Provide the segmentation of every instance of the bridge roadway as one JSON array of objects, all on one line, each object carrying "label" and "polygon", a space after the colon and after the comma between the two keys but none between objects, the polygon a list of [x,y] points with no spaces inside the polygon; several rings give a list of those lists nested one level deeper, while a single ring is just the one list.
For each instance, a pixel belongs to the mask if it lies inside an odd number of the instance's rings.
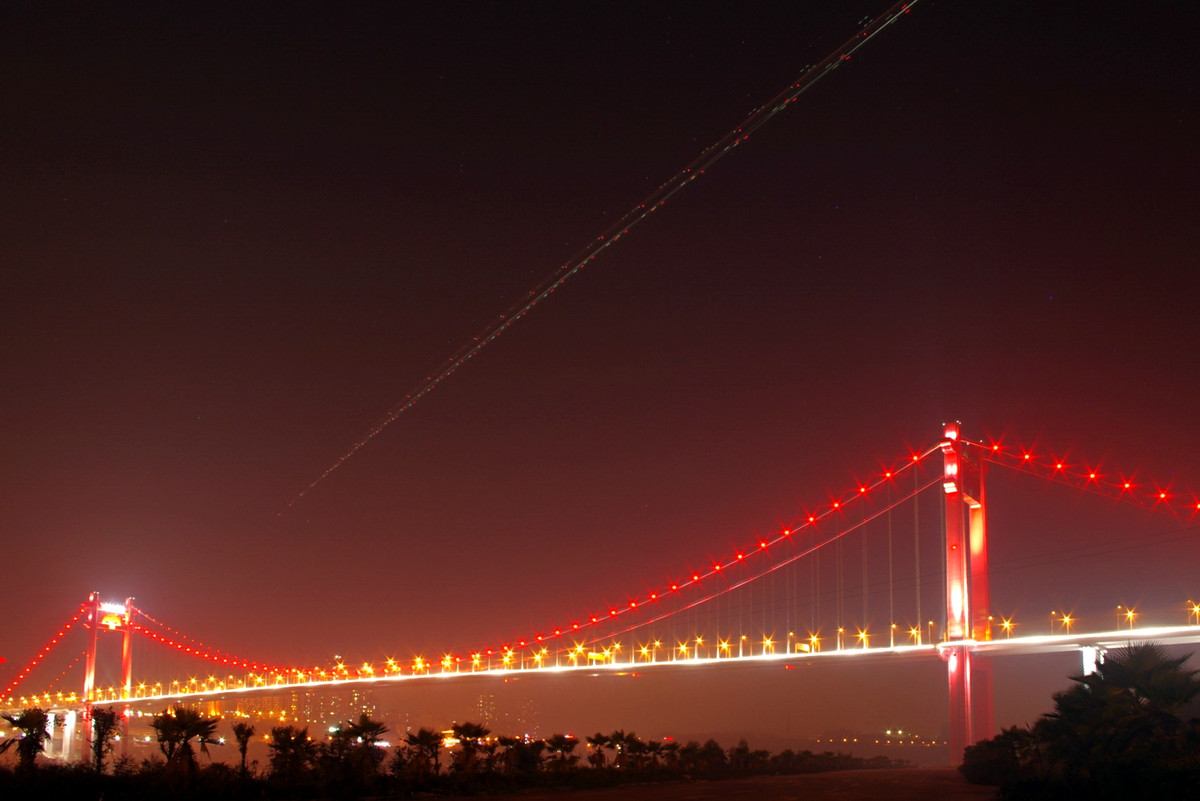
[{"label": "bridge roadway", "polygon": [[942,653],[953,646],[967,645],[973,653],[989,656],[1041,654],[1077,651],[1081,653],[1084,671],[1090,670],[1086,660],[1101,652],[1130,644],[1151,641],[1165,645],[1200,644],[1200,625],[1152,627],[1096,632],[1013,637],[986,641],[944,641],[934,644],[863,647],[859,646],[811,652],[803,651],[717,656],[691,656],[673,659],[637,658],[641,655],[634,650],[634,659],[581,665],[555,665],[480,669],[464,671],[428,671],[417,673],[312,680],[306,677],[285,682],[109,699],[95,701],[96,706],[151,703],[181,703],[216,700],[291,689],[342,687],[360,685],[399,685],[407,682],[518,676],[572,673],[591,674],[641,672],[651,670],[681,670],[761,663],[787,664],[844,659],[916,659]]}]

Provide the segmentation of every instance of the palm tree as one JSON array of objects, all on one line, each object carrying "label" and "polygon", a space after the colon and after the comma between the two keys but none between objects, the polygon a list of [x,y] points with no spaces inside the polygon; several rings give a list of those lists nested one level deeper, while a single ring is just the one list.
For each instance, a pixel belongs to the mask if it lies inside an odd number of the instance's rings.
[{"label": "palm tree", "polygon": [[92,707],[91,712],[91,723],[92,733],[90,749],[92,753],[93,768],[98,773],[102,773],[105,756],[111,754],[113,746],[112,741],[122,720],[122,715],[111,707]]},{"label": "palm tree", "polygon": [[591,750],[587,758],[590,765],[594,768],[603,768],[606,763],[606,758],[604,750],[609,744],[608,736],[601,733],[596,733],[595,735],[586,737],[587,747]]},{"label": "palm tree", "polygon": [[454,763],[454,769],[461,772],[468,773],[474,771],[476,760],[476,756],[484,738],[490,734],[490,730],[480,724],[468,722],[452,725],[453,736],[459,740],[460,750]]},{"label": "palm tree", "polygon": [[1072,677],[1075,686],[1054,695],[1055,711],[1045,715],[1032,727],[1033,744],[1026,758],[1031,767],[1041,766],[1043,776],[1052,775],[1081,790],[1093,789],[1118,794],[1136,794],[1147,787],[1136,784],[1152,773],[1165,782],[1179,782],[1186,773],[1185,766],[1195,764],[1197,728],[1179,717],[1186,704],[1200,694],[1200,681],[1195,670],[1185,668],[1190,656],[1172,657],[1154,643],[1139,643],[1109,653],[1104,663],[1089,675]]},{"label": "palm tree", "polygon": [[660,758],[663,753],[663,742],[655,740],[650,740],[645,742],[645,752],[649,759],[649,768],[656,771],[660,766]]},{"label": "palm tree", "polygon": [[643,769],[648,749],[647,743],[638,738],[635,733],[631,732],[626,735],[622,750],[623,758],[629,760],[625,764],[632,770],[639,771]]},{"label": "palm tree", "polygon": [[316,757],[317,748],[309,736],[307,728],[299,729],[289,725],[271,728],[269,742],[269,758],[272,778],[288,784],[294,784],[300,782]]},{"label": "palm tree", "polygon": [[432,729],[422,727],[415,733],[410,732],[406,734],[406,746],[414,752],[414,763],[419,774],[424,775],[429,774],[436,775],[440,772],[439,755],[443,740],[442,734]]},{"label": "palm tree", "polygon": [[4,715],[0,716],[14,728],[21,732],[21,737],[0,742],[0,754],[15,746],[18,754],[18,769],[22,772],[35,770],[36,757],[45,751],[46,742],[50,736],[50,717],[44,710],[35,707],[23,710],[18,716]]},{"label": "palm tree", "polygon": [[386,754],[380,746],[383,735],[390,730],[384,723],[372,720],[364,711],[356,722],[346,724],[338,733],[344,747],[344,757],[361,780],[367,780],[376,774],[380,763]]},{"label": "palm tree", "polygon": [[520,738],[512,736],[500,735],[497,739],[497,744],[505,749],[502,755],[503,772],[510,775],[514,775],[519,772],[520,760],[519,748],[523,742]]},{"label": "palm tree", "polygon": [[667,769],[675,770],[679,768],[679,757],[680,745],[677,741],[671,740],[661,744],[660,753]]},{"label": "palm tree", "polygon": [[208,755],[207,745],[219,742],[214,736],[220,718],[205,718],[198,710],[184,707],[175,707],[151,720],[151,726],[155,731],[159,745],[169,765],[182,770],[190,777],[194,776],[198,768],[195,751],[191,742],[196,739],[203,754]]},{"label": "palm tree", "polygon": [[1162,647],[1152,643],[1139,643],[1111,652],[1093,674],[1073,679],[1090,688],[1116,688],[1129,706],[1155,715],[1175,713],[1200,693],[1200,681],[1196,677],[1200,671],[1184,669],[1191,654],[1171,658]]},{"label": "palm tree", "polygon": [[620,768],[624,767],[626,761],[623,757],[623,751],[625,746],[626,734],[623,730],[616,730],[606,738],[606,746],[614,751],[612,762],[613,768]]},{"label": "palm tree", "polygon": [[353,740],[359,743],[373,748],[378,746],[383,736],[390,730],[384,723],[372,720],[364,711],[356,722],[347,724],[346,731],[348,736]]},{"label": "palm tree", "polygon": [[554,769],[558,772],[567,772],[580,758],[572,753],[579,743],[573,736],[561,734],[555,734],[544,740],[546,748],[554,758]]},{"label": "palm tree", "polygon": [[240,758],[240,773],[244,776],[247,772],[247,755],[248,745],[255,732],[255,727],[251,724],[243,721],[239,721],[232,724],[232,730],[238,747]]}]

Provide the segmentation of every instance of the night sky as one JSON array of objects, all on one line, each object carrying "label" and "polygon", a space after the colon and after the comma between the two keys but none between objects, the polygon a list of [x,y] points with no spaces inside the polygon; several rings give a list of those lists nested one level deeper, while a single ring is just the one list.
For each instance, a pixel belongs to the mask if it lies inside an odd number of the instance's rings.
[{"label": "night sky", "polygon": [[[0,13],[0,309],[0,538],[7,591],[0,642],[4,683],[92,590],[137,604],[173,627],[238,655],[300,665],[476,647],[526,635],[639,593],[777,527],[938,438],[944,420],[960,418],[966,435],[1076,455],[1190,492],[1200,487],[1197,187],[1200,183],[1200,11],[1193,2],[952,2],[926,0],[575,277],[296,502],[288,505],[452,355],[658,186],[887,6],[862,0],[794,3],[354,3],[344,4],[6,3]],[[1059,604],[1177,606],[1200,594],[1200,552],[1192,523],[1056,494],[1035,483],[1000,479],[991,533],[998,562],[1023,565],[994,577],[995,606],[1032,621]],[[607,697],[604,716],[544,702],[546,726],[650,730],[661,722],[636,694]],[[801,709],[787,727],[877,724],[869,713],[830,706],[838,679],[824,676],[821,709]],[[1075,663],[1045,664],[1046,692],[997,717],[1006,726],[1042,711]],[[755,732],[754,704],[731,703],[687,727]],[[944,714],[941,666],[922,674],[935,691],[908,708],[936,723]],[[717,694],[734,682],[760,705],[771,701],[725,675],[668,692]]]}]

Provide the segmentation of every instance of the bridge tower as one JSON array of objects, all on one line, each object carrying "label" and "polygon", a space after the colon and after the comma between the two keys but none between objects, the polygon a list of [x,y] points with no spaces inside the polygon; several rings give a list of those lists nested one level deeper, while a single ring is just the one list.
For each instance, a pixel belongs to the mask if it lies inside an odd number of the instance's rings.
[{"label": "bridge tower", "polygon": [[[124,604],[103,603],[98,592],[91,592],[87,604],[86,625],[90,629],[89,646],[86,655],[83,698],[85,704],[84,725],[84,740],[91,743],[91,716],[92,704],[96,700],[95,675],[99,635],[102,628],[112,631],[120,630],[122,637],[122,697],[128,699],[132,693],[132,623],[134,610],[132,597],[126,598]],[[123,718],[123,745],[128,739],[128,706],[125,706]]]},{"label": "bridge tower", "polygon": [[945,425],[941,448],[944,460],[946,597],[947,609],[945,637],[950,644],[939,651],[947,663],[949,690],[951,760],[957,763],[968,745],[993,736],[994,720],[990,658],[971,653],[970,642],[991,640],[990,600],[987,567],[986,512],[984,485],[985,464],[968,454],[960,439],[960,423],[952,422]]}]

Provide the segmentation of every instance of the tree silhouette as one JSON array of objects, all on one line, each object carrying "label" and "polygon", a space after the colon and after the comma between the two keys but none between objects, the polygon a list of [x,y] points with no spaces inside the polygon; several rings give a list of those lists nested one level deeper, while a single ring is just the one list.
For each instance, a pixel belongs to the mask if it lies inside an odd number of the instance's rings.
[{"label": "tree silhouette", "polygon": [[207,718],[196,709],[184,707],[173,707],[172,709],[157,716],[151,722],[151,726],[155,731],[160,748],[167,760],[168,766],[182,771],[190,778],[194,778],[198,769],[196,753],[191,741],[196,740],[205,756],[209,755],[207,746],[218,742],[214,737],[220,718]]},{"label": "tree silhouette", "polygon": [[252,724],[242,721],[238,721],[232,724],[232,731],[238,748],[240,759],[240,774],[244,776],[247,774],[247,752],[249,743],[255,732],[255,728]]},{"label": "tree silhouette", "polygon": [[1021,798],[1021,792],[1082,795],[1094,798],[1162,797],[1191,792],[1200,776],[1200,720],[1185,721],[1179,713],[1200,693],[1197,671],[1186,668],[1190,655],[1171,657],[1157,644],[1140,642],[1111,652],[1092,674],[1071,677],[1075,685],[1053,696],[1055,710],[1042,716],[1028,732],[1013,728],[967,749],[961,770],[971,781],[1004,783],[1006,797]]},{"label": "tree silhouette", "polygon": [[440,770],[439,758],[443,737],[437,730],[421,727],[416,733],[410,732],[406,734],[406,746],[414,752],[412,762],[416,767],[417,773],[422,776],[437,775]]},{"label": "tree silhouette", "polygon": [[348,723],[338,729],[331,738],[328,750],[329,754],[335,761],[343,764],[353,778],[361,782],[369,782],[378,772],[379,766],[386,754],[380,745],[383,735],[390,731],[384,723],[371,719],[364,711],[356,721]]},{"label": "tree silhouette", "polygon": [[616,730],[606,737],[606,746],[614,751],[612,762],[612,766],[619,769],[625,766],[626,760],[623,753],[626,745],[626,734],[624,730]]},{"label": "tree silhouette", "polygon": [[116,734],[122,719],[121,714],[111,707],[93,707],[91,711],[91,741],[90,748],[92,755],[92,762],[95,772],[102,773],[105,757],[113,752],[113,739]]},{"label": "tree silhouette", "polygon": [[454,770],[464,773],[470,773],[475,770],[478,752],[485,737],[490,734],[490,730],[478,723],[465,722],[452,725],[453,736],[459,741],[460,750],[453,763]]},{"label": "tree silhouette", "polygon": [[553,758],[554,770],[561,773],[569,771],[578,760],[580,758],[572,753],[579,743],[574,737],[562,734],[555,734],[544,740],[545,746]]},{"label": "tree silhouette", "polygon": [[607,735],[598,732],[595,735],[586,737],[586,742],[590,752],[587,758],[590,765],[594,768],[603,768],[606,764],[606,757],[605,750],[608,746],[609,740]]},{"label": "tree silhouette", "polygon": [[16,748],[18,755],[18,770],[22,772],[32,772],[36,766],[36,757],[45,751],[46,742],[50,736],[50,717],[43,709],[36,707],[22,710],[18,715],[1,715],[14,729],[21,731],[21,738],[0,742],[0,753],[4,753],[12,747]]},{"label": "tree silhouette", "polygon": [[316,757],[317,748],[309,736],[307,727],[299,729],[291,725],[272,727],[269,737],[269,759],[272,778],[284,784],[291,785],[300,783],[306,776]]},{"label": "tree silhouette", "polygon": [[1142,642],[1111,652],[1092,674],[1072,677],[1075,686],[1054,695],[1055,711],[1044,716],[1034,727],[1034,739],[1044,743],[1043,754],[1068,780],[1093,781],[1100,779],[1110,783],[1155,763],[1165,765],[1185,757],[1189,728],[1176,712],[1200,693],[1197,671],[1184,669],[1190,655],[1172,658],[1158,645]]}]

